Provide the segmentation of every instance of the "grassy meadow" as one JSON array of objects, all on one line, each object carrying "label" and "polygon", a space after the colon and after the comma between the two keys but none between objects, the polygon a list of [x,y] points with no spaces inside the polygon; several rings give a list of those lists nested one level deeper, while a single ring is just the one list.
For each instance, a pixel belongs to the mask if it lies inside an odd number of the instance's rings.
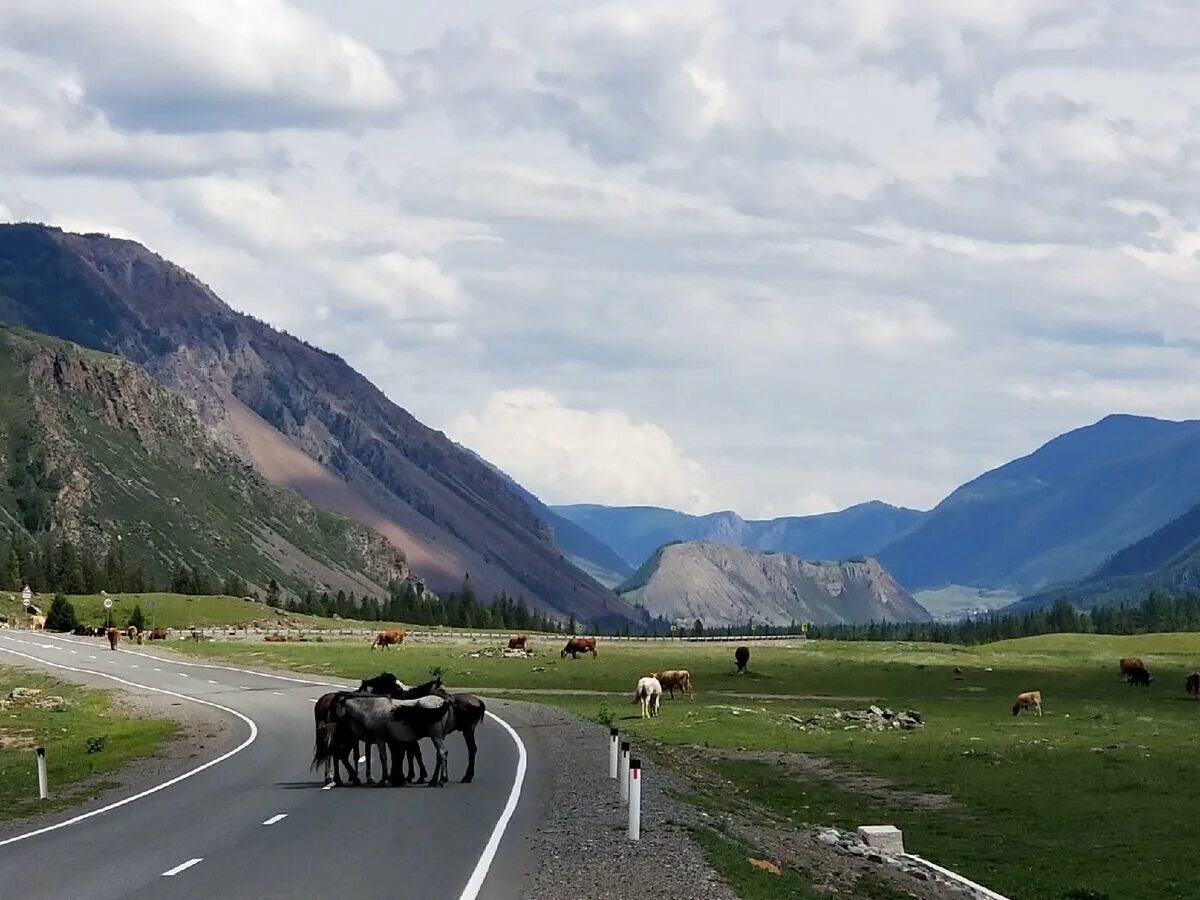
[{"label": "grassy meadow", "polygon": [[[559,660],[560,640],[536,639],[533,660],[470,658],[485,642],[417,642],[403,649],[371,652],[364,641],[277,645],[238,641],[178,645],[180,650],[251,666],[357,678],[387,670],[412,683],[439,671],[450,686],[564,706],[589,718],[615,722],[637,742],[686,745],[696,750],[657,756],[703,763],[735,786],[734,791],[697,789],[697,802],[735,807],[746,800],[795,825],[893,823],[903,828],[908,848],[1021,900],[1146,900],[1200,896],[1193,886],[1190,825],[1200,807],[1189,787],[1200,780],[1200,756],[1192,752],[1200,721],[1200,705],[1184,693],[1184,676],[1200,664],[1200,634],[1126,636],[1050,635],[972,648],[906,643],[754,643],[748,676],[734,675],[733,645],[599,642],[599,657]],[[918,731],[802,730],[795,721],[833,708],[860,709],[870,704],[921,711],[927,725]],[[689,668],[696,686],[697,701],[665,700],[660,718],[642,721],[631,700],[637,676],[661,668]],[[1141,655],[1156,679],[1149,689],[1128,686],[1118,676],[1117,659]],[[1011,715],[1014,694],[1035,688],[1044,692],[1045,716]],[[784,751],[787,756],[756,756],[757,751]]]},{"label": "grassy meadow", "polygon": [[[42,709],[21,703],[0,711],[0,820],[17,818],[50,809],[66,808],[96,795],[111,785],[104,776],[133,759],[151,756],[179,730],[175,722],[162,719],[135,718],[115,712],[110,704],[110,692],[86,688],[12,667],[0,666],[0,698],[8,697],[14,687],[41,689],[43,696],[61,696],[68,705],[54,709]],[[45,746],[50,800],[39,800],[35,747]]]}]

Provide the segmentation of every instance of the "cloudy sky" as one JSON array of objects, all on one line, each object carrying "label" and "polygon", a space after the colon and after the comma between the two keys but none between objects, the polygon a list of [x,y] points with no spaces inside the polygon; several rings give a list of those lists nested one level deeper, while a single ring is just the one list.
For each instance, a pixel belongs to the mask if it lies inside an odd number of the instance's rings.
[{"label": "cloudy sky", "polygon": [[818,512],[873,498],[925,508],[965,479],[1110,412],[1200,418],[1200,14],[1192,0],[864,0],[542,3],[508,0],[422,4],[377,0],[5,0],[0,5],[0,220],[34,220],[135,238],[193,271],[233,305],[341,354],[417,417],[481,452],[549,502],[653,503],[697,512],[729,507],[751,517]]}]

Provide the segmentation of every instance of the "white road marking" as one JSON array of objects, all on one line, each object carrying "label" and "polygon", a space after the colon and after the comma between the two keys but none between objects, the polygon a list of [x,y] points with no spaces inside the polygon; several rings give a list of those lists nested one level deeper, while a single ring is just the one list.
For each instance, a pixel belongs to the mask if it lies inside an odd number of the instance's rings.
[{"label": "white road marking", "polygon": [[73,649],[72,649],[68,651],[73,654],[77,654],[79,652]]},{"label": "white road marking", "polygon": [[183,678],[191,677],[185,673],[175,673],[180,677],[185,677]]},{"label": "white road marking", "polygon": [[286,696],[281,692],[273,691],[272,693],[277,696]]},{"label": "white road marking", "polygon": [[176,875],[185,870],[201,862],[203,858],[194,858],[162,873],[162,877],[168,877]]},{"label": "white road marking", "polygon": [[314,703],[318,702],[319,698],[309,698],[310,702],[312,702]]},{"label": "white road marking", "polygon": [[140,667],[136,664],[130,664],[130,667],[135,669]]},{"label": "white road marking", "polygon": [[93,660],[97,658],[95,655],[89,655],[89,659],[93,659]]},{"label": "white road marking", "polygon": [[161,668],[155,667],[154,670],[156,672],[161,672],[162,670]]},{"label": "white road marking", "polygon": [[105,813],[146,797],[189,778],[230,758],[253,744],[258,735],[258,728],[254,720],[236,710],[213,702],[163,689],[128,681],[117,676],[47,661],[19,651],[0,646],[0,652],[4,652],[55,668],[106,678],[125,685],[166,695],[212,707],[232,715],[246,723],[250,731],[249,735],[241,744],[224,754],[153,787],[126,798],[55,824],[14,836],[0,841],[1,847],[66,827]]},{"label": "white road marking", "polygon": [[506,721],[489,711],[486,715],[501,725],[508,733],[514,742],[518,752],[518,764],[513,784],[506,804],[459,900],[476,900],[495,856],[508,824],[518,804],[527,768],[527,756],[526,749],[518,734]]},{"label": "white road marking", "polygon": [[278,822],[287,817],[288,814],[278,814],[261,823],[263,824],[261,825],[268,826],[272,825]]},{"label": "white road marking", "polygon": [[210,684],[218,684],[218,682],[210,679],[208,682]]}]

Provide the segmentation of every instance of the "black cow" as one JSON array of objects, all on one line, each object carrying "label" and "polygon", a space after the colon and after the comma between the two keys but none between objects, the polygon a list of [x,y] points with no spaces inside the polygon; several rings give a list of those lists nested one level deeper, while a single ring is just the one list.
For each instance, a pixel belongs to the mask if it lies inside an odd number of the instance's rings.
[{"label": "black cow", "polygon": [[744,646],[739,646],[735,652],[735,661],[738,673],[743,674],[747,668],[750,656],[750,651],[748,647]]}]

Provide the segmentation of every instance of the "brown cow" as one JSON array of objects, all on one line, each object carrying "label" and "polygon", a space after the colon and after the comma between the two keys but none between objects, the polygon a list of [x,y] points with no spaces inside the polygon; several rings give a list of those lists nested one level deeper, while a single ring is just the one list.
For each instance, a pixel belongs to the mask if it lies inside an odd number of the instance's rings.
[{"label": "brown cow", "polygon": [[404,645],[405,641],[406,633],[404,629],[398,629],[398,630],[382,631],[378,633],[371,645],[372,650],[377,647],[385,649],[393,644]]},{"label": "brown cow", "polygon": [[41,615],[31,615],[28,619],[30,630],[37,631],[44,631],[46,623],[46,617]]},{"label": "brown cow", "polygon": [[154,628],[149,635],[149,640],[164,640],[168,639],[168,629],[162,628]]},{"label": "brown cow", "polygon": [[122,632],[118,629],[114,628],[109,628],[106,633],[106,634],[111,650],[116,650],[119,643]]},{"label": "brown cow", "polygon": [[508,644],[508,649],[513,650],[526,650],[528,635],[517,635],[510,638]]},{"label": "brown cow", "polygon": [[136,640],[139,634],[139,630],[135,625],[130,625],[127,630],[127,635],[130,640]]},{"label": "brown cow", "polygon": [[1042,715],[1042,697],[1040,691],[1031,691],[1018,694],[1013,710],[1013,715],[1017,716],[1022,709],[1033,709],[1039,717]]},{"label": "brown cow", "polygon": [[1144,663],[1140,658],[1134,657],[1120,659],[1119,664],[1120,677],[1127,679],[1134,669],[1140,668],[1144,668]]},{"label": "brown cow", "polygon": [[1186,689],[1189,694],[1193,695],[1194,699],[1200,701],[1200,671],[1194,671],[1186,677]]},{"label": "brown cow", "polygon": [[596,638],[590,638],[573,637],[568,640],[566,645],[560,653],[560,658],[564,658],[568,653],[571,654],[573,659],[577,659],[579,653],[586,653],[590,651],[595,659],[597,654],[596,647]]},{"label": "brown cow", "polygon": [[669,696],[673,699],[673,691],[677,688],[688,695],[694,702],[694,694],[691,686],[689,670],[669,670],[663,672],[651,673],[659,682],[662,688],[668,692]]},{"label": "brown cow", "polygon": [[285,636],[277,634],[268,634],[263,637],[265,642],[286,642],[287,638]]}]

